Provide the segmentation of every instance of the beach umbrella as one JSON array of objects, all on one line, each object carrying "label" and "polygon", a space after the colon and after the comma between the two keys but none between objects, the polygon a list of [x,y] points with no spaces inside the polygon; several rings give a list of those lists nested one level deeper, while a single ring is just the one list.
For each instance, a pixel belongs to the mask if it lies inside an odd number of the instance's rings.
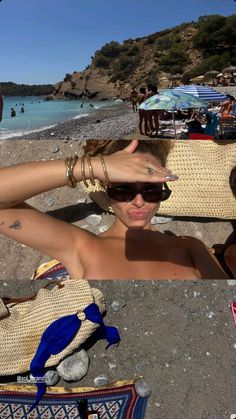
[{"label": "beach umbrella", "polygon": [[193,78],[189,80],[191,81],[194,82],[199,82],[204,80],[205,78],[205,76],[204,75],[200,75]]},{"label": "beach umbrella", "polygon": [[181,78],[184,76],[178,73],[174,75],[171,75],[169,76],[169,80],[173,81],[172,82],[172,87],[175,83],[175,81],[183,79]]},{"label": "beach umbrella", "polygon": [[233,74],[236,70],[236,66],[231,65],[222,70],[222,73],[228,73]]},{"label": "beach umbrella", "polygon": [[206,72],[204,76],[206,77],[204,78],[211,78],[213,80],[213,84],[215,84],[215,79],[219,72],[220,71],[215,70],[211,70],[207,72]]},{"label": "beach umbrella", "polygon": [[183,109],[207,107],[207,102],[203,100],[197,98],[190,94],[184,93],[177,91],[173,91],[176,89],[163,89],[159,94],[152,96],[140,104],[139,109],[147,110],[167,110],[172,112],[173,123],[174,125],[175,137],[176,139],[176,132],[174,112],[179,109]]},{"label": "beach umbrella", "polygon": [[192,84],[190,85],[185,85],[177,87],[173,89],[176,92],[181,92],[190,94],[199,99],[202,99],[208,102],[212,102],[223,101],[227,99],[225,95],[218,91],[208,86],[205,86]]}]

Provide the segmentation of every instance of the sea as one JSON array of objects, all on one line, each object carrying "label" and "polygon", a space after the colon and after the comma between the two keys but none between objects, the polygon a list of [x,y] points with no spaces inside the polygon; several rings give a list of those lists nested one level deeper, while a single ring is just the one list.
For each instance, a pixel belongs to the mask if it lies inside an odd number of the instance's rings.
[{"label": "sea", "polygon": [[[4,103],[2,120],[0,123],[0,139],[7,139],[21,136],[53,127],[59,123],[73,119],[77,119],[89,115],[93,112],[103,107],[117,105],[121,100],[98,101],[92,100],[54,100],[46,101],[44,97],[5,97],[3,99]],[[16,115],[15,117],[11,117],[11,108],[15,109]],[[22,107],[25,112],[20,112]]]}]

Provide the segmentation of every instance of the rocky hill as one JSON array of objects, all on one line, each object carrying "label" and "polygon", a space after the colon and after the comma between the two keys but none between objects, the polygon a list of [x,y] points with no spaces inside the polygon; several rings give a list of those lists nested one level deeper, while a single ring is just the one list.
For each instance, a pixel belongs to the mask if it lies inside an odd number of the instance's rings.
[{"label": "rocky hill", "polygon": [[114,41],[103,46],[100,50],[96,51],[90,65],[82,72],[75,71],[71,74],[66,74],[64,80],[56,84],[52,98],[95,98],[101,100],[115,98],[128,99],[130,92],[131,86],[138,87],[147,83],[153,83],[161,87],[168,87],[175,80],[180,80],[186,83],[193,77],[204,73],[210,70],[220,71],[228,65],[232,64],[236,65],[236,15],[225,17],[217,15],[202,16],[197,22],[186,23],[171,29],[167,29],[141,38],[124,40],[122,44]]}]

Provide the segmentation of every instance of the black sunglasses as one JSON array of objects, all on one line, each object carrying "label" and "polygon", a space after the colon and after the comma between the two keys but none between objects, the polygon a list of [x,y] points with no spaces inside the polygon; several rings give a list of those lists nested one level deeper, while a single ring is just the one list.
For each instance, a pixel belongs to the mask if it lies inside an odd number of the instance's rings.
[{"label": "black sunglasses", "polygon": [[129,202],[133,200],[137,194],[141,194],[144,200],[145,201],[154,203],[167,200],[170,196],[172,191],[168,187],[166,183],[163,183],[164,189],[159,185],[154,184],[150,184],[146,186],[141,190],[133,188],[128,184],[121,185],[114,187],[107,187],[106,191],[109,198],[121,202]]}]

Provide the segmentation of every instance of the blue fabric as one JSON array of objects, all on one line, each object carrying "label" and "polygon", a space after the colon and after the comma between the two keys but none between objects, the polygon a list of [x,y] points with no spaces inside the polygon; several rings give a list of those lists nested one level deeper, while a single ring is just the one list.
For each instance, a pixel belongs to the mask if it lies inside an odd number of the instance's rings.
[{"label": "blue fabric", "polygon": [[232,115],[236,116],[236,102],[233,106],[232,113]]},{"label": "blue fabric", "polygon": [[213,136],[215,135],[219,122],[219,117],[217,113],[209,112],[208,113],[211,119],[209,123],[208,121],[204,130],[204,134],[210,135]]},{"label": "blue fabric", "polygon": [[[81,325],[81,321],[75,313],[58,319],[49,325],[43,334],[39,345],[35,355],[31,363],[30,368],[32,374],[35,378],[37,389],[36,401],[31,407],[30,411],[34,409],[46,392],[46,385],[44,381],[44,369],[46,361],[50,358],[51,355],[56,355],[66,348],[73,339],[79,330]],[[94,302],[82,310],[87,320],[100,325],[96,332],[96,339],[106,339],[108,343],[107,348],[113,344],[117,344],[120,340],[120,336],[116,327],[108,327],[104,325],[102,316],[97,305]]]}]

